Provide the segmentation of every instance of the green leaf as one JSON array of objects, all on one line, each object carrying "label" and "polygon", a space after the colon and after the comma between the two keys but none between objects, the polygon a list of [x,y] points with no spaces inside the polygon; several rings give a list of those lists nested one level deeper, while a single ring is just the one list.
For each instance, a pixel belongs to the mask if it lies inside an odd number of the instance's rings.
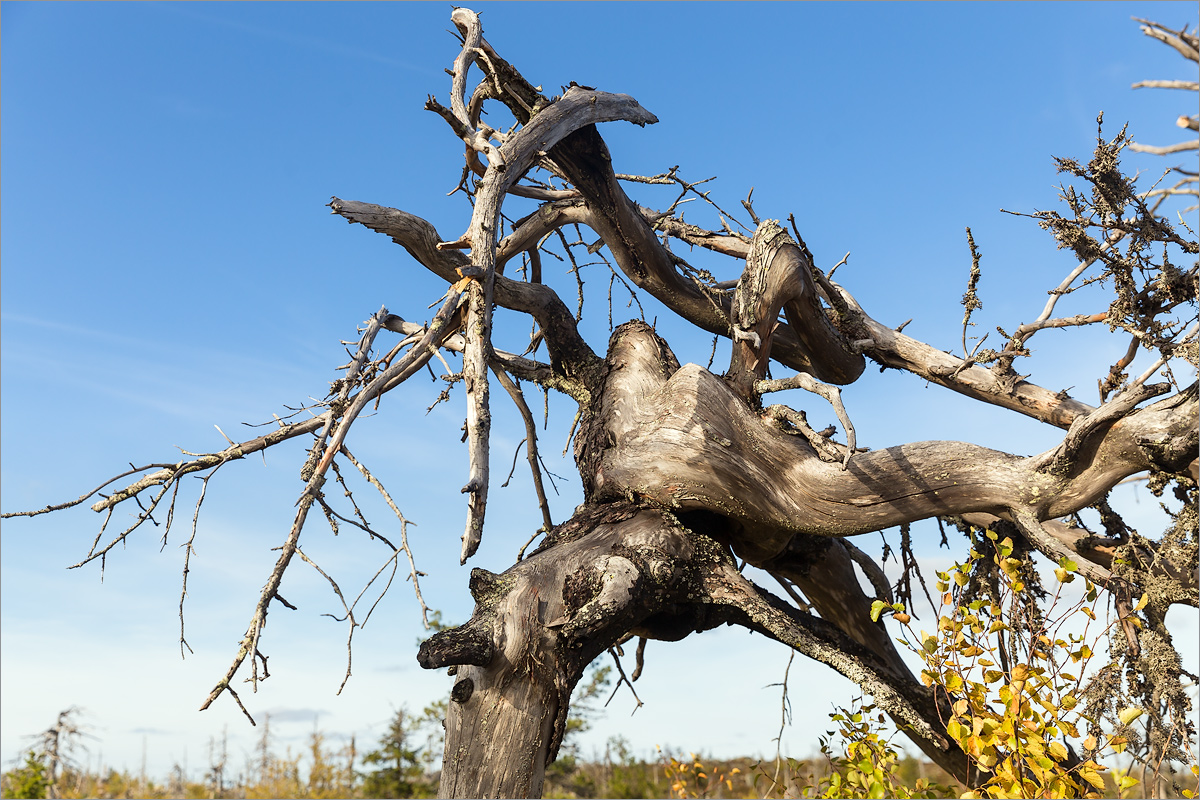
[{"label": "green leaf", "polygon": [[888,604],[881,600],[878,599],[872,602],[870,613],[871,622],[878,622],[882,611]]}]

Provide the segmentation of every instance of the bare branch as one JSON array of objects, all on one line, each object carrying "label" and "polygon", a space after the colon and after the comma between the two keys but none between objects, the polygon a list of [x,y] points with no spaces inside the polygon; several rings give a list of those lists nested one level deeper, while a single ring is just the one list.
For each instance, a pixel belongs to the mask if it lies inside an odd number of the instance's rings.
[{"label": "bare branch", "polygon": [[1175,31],[1166,28],[1160,24],[1149,20],[1134,17],[1134,20],[1142,24],[1141,29],[1144,34],[1160,41],[1172,47],[1185,58],[1195,62],[1200,60],[1200,46],[1196,34],[1187,32],[1186,28]]},{"label": "bare branch", "polygon": [[59,504],[53,504],[34,511],[7,512],[0,514],[0,518],[31,517],[76,506],[90,498],[112,483],[125,477],[152,469],[164,470],[168,469],[173,470],[178,468],[178,464],[157,463],[133,468],[114,476],[90,491],[73,500]]},{"label": "bare branch", "polygon": [[[523,283],[496,274],[494,287],[496,304],[533,316],[544,334],[554,375],[539,380],[579,400],[590,396],[587,384],[603,362],[580,336],[574,317],[551,288],[541,284]],[[420,218],[399,210],[334,198],[330,205],[335,214],[388,236],[401,245],[421,264],[450,283],[459,279],[459,269],[469,266],[469,259],[456,251],[439,251],[436,246],[441,237],[431,224]]]},{"label": "bare branch", "polygon": [[[693,364],[665,375],[651,331],[635,322],[619,328],[610,359],[622,368],[609,376],[609,391],[627,391],[640,401],[620,405],[620,414],[606,413],[598,421],[610,444],[592,490],[596,498],[619,497],[628,491],[679,511],[709,510],[738,521],[741,528],[733,546],[745,559],[757,564],[779,552],[796,533],[824,536],[854,535],[932,516],[1023,506],[1042,520],[1058,518],[1094,503],[1122,478],[1152,467],[1172,473],[1183,472],[1193,459],[1198,435],[1191,414],[1197,403],[1195,387],[1124,416],[1121,424],[1081,430],[1078,457],[1067,474],[1045,468],[1054,455],[1023,458],[961,442],[924,442],[859,453],[845,471],[818,458],[806,442],[758,423],[758,417],[724,382]],[[687,402],[688,415],[666,415],[659,410]],[[729,486],[756,485],[757,491],[730,495]],[[782,474],[777,465],[791,465]]]},{"label": "bare branch", "polygon": [[841,391],[838,387],[819,383],[806,373],[799,373],[791,378],[776,380],[761,380],[754,383],[754,390],[759,394],[796,388],[801,388],[825,398],[833,408],[846,433],[846,453],[842,462],[844,469],[848,466],[851,457],[856,449],[856,433],[841,398]]},{"label": "bare branch", "polygon": [[1195,150],[1200,150],[1200,141],[1194,139],[1172,145],[1166,146],[1154,146],[1137,143],[1132,143],[1129,145],[1131,150],[1158,155],[1164,155]]},{"label": "bare branch", "polygon": [[[309,509],[318,496],[334,454],[342,448],[345,438],[357,416],[369,401],[420,369],[443,339],[454,331],[451,325],[462,291],[461,287],[456,291],[450,292],[424,337],[409,353],[378,375],[357,394],[341,416],[340,423],[323,455],[321,449],[329,429],[328,425],[310,452],[309,463],[316,462],[301,493],[295,518],[279,557],[260,595],[248,627],[233,661],[225,676],[218,682],[201,707],[205,710],[224,691],[232,691],[229,683],[248,655],[258,657],[258,643],[271,600],[275,599],[283,576],[298,546],[299,537]],[[388,312],[382,308],[374,317],[359,351],[369,350],[370,343]],[[356,359],[343,385],[339,401],[343,403],[350,399],[346,396],[364,359]],[[257,662],[254,658],[250,681],[256,690],[258,681]]]},{"label": "bare branch", "polygon": [[519,388],[502,368],[493,363],[491,367],[498,380],[516,405],[522,417],[526,431],[526,452],[543,521],[543,531],[548,533],[554,526],[551,518],[538,464],[536,426],[529,408]]},{"label": "bare branch", "polygon": [[366,480],[378,490],[401,524],[401,548],[408,558],[410,569],[409,577],[413,584],[415,596],[421,608],[424,627],[429,628],[428,614],[429,610],[422,596],[419,585],[419,576],[424,574],[416,569],[414,557],[407,541],[407,525],[414,524],[405,518],[390,495],[379,480],[343,446],[341,451],[361,473]]},{"label": "bare branch", "polygon": [[1178,80],[1146,80],[1132,84],[1131,88],[1135,89],[1142,88],[1157,88],[1180,89],[1194,91],[1200,91],[1200,84],[1194,81]]},{"label": "bare branch", "polygon": [[183,546],[185,551],[179,605],[180,633],[180,642],[181,658],[184,657],[184,647],[190,652],[195,653],[185,639],[185,630],[184,604],[187,594],[187,585],[190,568],[190,558],[195,553],[194,544],[198,529],[198,520],[200,509],[205,497],[209,481],[215,474],[222,464],[218,464],[203,478],[200,492],[195,507],[192,523],[191,534],[188,540]]},{"label": "bare branch", "polygon": [[[351,676],[352,672],[352,641],[355,630],[359,625],[354,619],[352,607],[348,605],[342,592],[336,581],[298,547],[296,547],[296,554],[327,580],[341,603],[346,615],[338,621],[349,621],[349,628],[346,645],[347,649],[347,667],[342,681],[336,693],[340,693]],[[327,614],[326,616],[330,616],[337,620],[337,618]]]}]

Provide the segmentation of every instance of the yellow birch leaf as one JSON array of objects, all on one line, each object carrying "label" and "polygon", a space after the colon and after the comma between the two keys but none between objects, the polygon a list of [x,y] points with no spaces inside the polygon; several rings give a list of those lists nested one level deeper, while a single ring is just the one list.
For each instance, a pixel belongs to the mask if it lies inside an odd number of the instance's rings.
[{"label": "yellow birch leaf", "polygon": [[1118,712],[1118,717],[1123,725],[1128,725],[1145,713],[1144,710],[1136,707],[1128,707]]},{"label": "yellow birch leaf", "polygon": [[1098,773],[1091,769],[1081,769],[1079,775],[1090,784],[1099,790],[1104,790],[1105,786],[1103,778]]}]

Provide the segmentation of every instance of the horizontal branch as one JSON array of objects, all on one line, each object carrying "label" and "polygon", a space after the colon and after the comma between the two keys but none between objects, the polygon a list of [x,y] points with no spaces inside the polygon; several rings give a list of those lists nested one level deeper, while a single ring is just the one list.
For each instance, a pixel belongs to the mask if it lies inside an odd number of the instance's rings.
[{"label": "horizontal branch", "polygon": [[1058,449],[1044,456],[1022,457],[962,442],[919,442],[856,454],[845,470],[818,457],[806,440],[783,427],[766,423],[721,380],[694,364],[667,375],[650,331],[632,323],[617,330],[609,358],[613,368],[606,390],[606,403],[597,419],[603,430],[590,433],[591,441],[606,441],[591,490],[597,500],[634,494],[675,510],[709,510],[736,521],[742,530],[733,546],[753,564],[775,557],[794,535],[851,536],[925,518],[975,512],[1001,513],[1020,507],[1042,521],[1061,517],[1093,504],[1124,477],[1151,468],[1183,473],[1195,456],[1197,399],[1195,387],[1101,424],[1072,439],[1073,456],[1066,465],[1057,463]]},{"label": "horizontal branch", "polygon": [[1131,88],[1135,89],[1142,88],[1159,88],[1178,89],[1194,91],[1200,91],[1200,83],[1194,81],[1178,80],[1146,80],[1132,84]]},{"label": "horizontal branch", "polygon": [[1028,335],[1040,330],[1048,328],[1057,328],[1086,325],[1104,321],[1107,317],[1107,312],[1092,314],[1081,314],[1068,317],[1038,320],[1020,325],[1014,333],[1014,338],[1027,339]]},{"label": "horizontal branch", "polygon": [[[549,286],[527,283],[495,275],[494,300],[500,306],[531,315],[538,323],[546,339],[554,380],[543,384],[559,390],[578,400],[588,398],[596,371],[603,362],[580,335],[572,313]],[[461,277],[460,269],[469,266],[469,259],[456,250],[439,250],[436,245],[443,240],[431,223],[407,212],[372,204],[333,198],[329,205],[335,214],[389,237],[406,249],[417,262],[451,284]]]},{"label": "horizontal branch", "polygon": [[590,224],[591,214],[579,199],[543,204],[535,212],[517,221],[513,231],[499,243],[497,251],[497,264],[502,265],[515,256],[523,252],[535,250],[541,239],[547,234],[566,225],[577,223]]},{"label": "horizontal branch", "polygon": [[968,397],[1012,410],[1061,428],[1068,428],[1075,418],[1092,411],[1092,406],[1007,374],[968,364],[964,360],[901,333],[863,314],[863,321],[873,341],[866,354],[884,366],[905,370]]},{"label": "horizontal branch", "polygon": [[638,205],[639,211],[648,224],[652,227],[684,242],[737,258],[744,259],[748,255],[750,248],[749,240],[739,236],[714,232],[686,223],[679,219]]},{"label": "horizontal branch", "polygon": [[1137,143],[1132,143],[1128,146],[1134,151],[1158,155],[1165,155],[1194,150],[1200,150],[1200,140],[1195,139],[1167,146],[1154,146]]},{"label": "horizontal branch", "polygon": [[[179,464],[154,463],[140,467],[136,467],[111,477],[95,488],[73,500],[57,504],[51,504],[39,509],[31,511],[6,512],[0,515],[0,519],[20,517],[31,517],[66,509],[79,505],[98,493],[107,486],[125,477],[152,469],[164,470],[177,468]],[[148,486],[157,484],[146,484]]]},{"label": "horizontal branch", "polygon": [[330,417],[330,411],[303,422],[286,424],[265,435],[233,445],[219,452],[199,455],[192,459],[183,460],[144,477],[94,504],[92,510],[100,512],[134,496],[148,488],[177,480],[185,475],[212,467],[228,461],[240,459],[297,436],[314,433],[322,428]]}]

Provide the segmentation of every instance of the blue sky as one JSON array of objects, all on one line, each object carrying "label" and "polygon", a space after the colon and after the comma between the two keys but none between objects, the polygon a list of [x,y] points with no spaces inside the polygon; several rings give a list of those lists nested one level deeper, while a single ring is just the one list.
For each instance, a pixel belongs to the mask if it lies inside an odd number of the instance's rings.
[{"label": "blue sky", "polygon": [[[330,195],[398,207],[426,217],[449,239],[466,229],[470,207],[449,193],[461,173],[461,144],[423,104],[429,93],[446,102],[455,47],[447,4],[4,3],[0,5],[0,226],[0,356],[3,510],[25,510],[74,497],[125,467],[223,447],[216,425],[236,439],[254,435],[246,427],[324,393],[356,325],[380,307],[419,321],[445,289],[388,240],[328,214]],[[661,121],[645,130],[615,122],[602,128],[619,172],[654,174],[677,164],[689,180],[718,176],[713,197],[733,210],[752,185],[759,215],[795,218],[821,266],[852,253],[838,277],[873,316],[946,350],[958,348],[970,225],[983,256],[981,331],[1031,320],[1072,263],[1033,222],[1001,213],[1052,207],[1057,193],[1052,154],[1087,158],[1101,109],[1110,136],[1127,120],[1138,141],[1166,145],[1182,138],[1174,118],[1193,109],[1191,96],[1128,88],[1137,79],[1185,77],[1181,58],[1140,34],[1131,16],[1195,24],[1191,3],[856,4],[491,4],[479,5],[488,41],[549,94],[571,81],[633,95]],[[99,738],[91,758],[137,770],[145,747],[151,774],[164,775],[174,761],[202,771],[207,739],[227,725],[235,766],[257,736],[226,698],[202,714],[195,710],[227,666],[292,517],[303,450],[297,445],[225,467],[209,485],[189,581],[188,640],[197,654],[178,658],[179,570],[197,487],[191,485],[166,548],[146,529],[98,569],[66,570],[89,546],[101,520],[86,508],[2,525],[0,758],[6,763],[65,706],[82,705]],[[297,564],[282,588],[299,612],[273,611],[265,636],[273,676],[256,694],[242,693],[253,713],[271,712],[280,744],[298,746],[317,720],[327,734],[371,740],[401,704],[416,710],[448,691],[447,677],[417,668],[414,643],[423,635],[408,583],[399,582],[355,641],[354,678],[335,698],[344,666],[344,629],[319,614],[338,610],[322,578]],[[441,386],[416,378],[357,426],[348,444],[387,484],[407,517],[428,603],[456,622],[469,616],[468,568],[504,569],[539,521],[521,461],[510,489],[494,489],[483,548],[466,568],[456,565],[466,462],[459,435],[461,395],[424,415]],[[729,628],[675,644],[650,643],[637,716],[627,692],[615,698],[584,749],[620,732],[643,754],[657,744],[724,755],[773,753],[785,649]],[[873,447],[925,439],[961,439],[1024,454],[1052,447],[1060,432],[894,373],[869,375],[845,393],[862,444]],[[1125,347],[1115,338],[1049,330],[1034,340],[1033,380],[1095,403],[1094,380]],[[793,666],[795,718],[783,741],[794,756],[811,753],[832,704],[850,702],[854,689],[823,666]],[[311,520],[304,547],[351,592],[386,558],[347,530],[337,539]],[[580,498],[571,462],[560,457],[573,409],[553,398],[543,451],[561,480],[551,513],[564,520]],[[606,272],[590,271],[584,329],[597,349],[607,338]],[[642,300],[683,361],[707,362],[710,344]],[[498,402],[493,472],[506,468],[521,437],[515,412]],[[1132,518],[1156,526],[1154,498],[1125,491]],[[787,397],[822,425],[834,417],[810,397]],[[694,261],[733,279],[737,264],[696,254]],[[1169,163],[1131,154],[1128,165],[1156,174]],[[1064,314],[1098,311],[1084,296],[1059,306]],[[954,559],[924,532],[924,557]],[[641,191],[638,200],[663,208],[674,194]],[[572,297],[574,281],[561,270],[547,280]],[[513,343],[528,325],[501,315]],[[387,510],[377,504],[363,507],[387,531]],[[616,322],[637,314],[616,302]],[[715,225],[697,206],[689,220]],[[876,534],[858,544],[877,553]]]}]

